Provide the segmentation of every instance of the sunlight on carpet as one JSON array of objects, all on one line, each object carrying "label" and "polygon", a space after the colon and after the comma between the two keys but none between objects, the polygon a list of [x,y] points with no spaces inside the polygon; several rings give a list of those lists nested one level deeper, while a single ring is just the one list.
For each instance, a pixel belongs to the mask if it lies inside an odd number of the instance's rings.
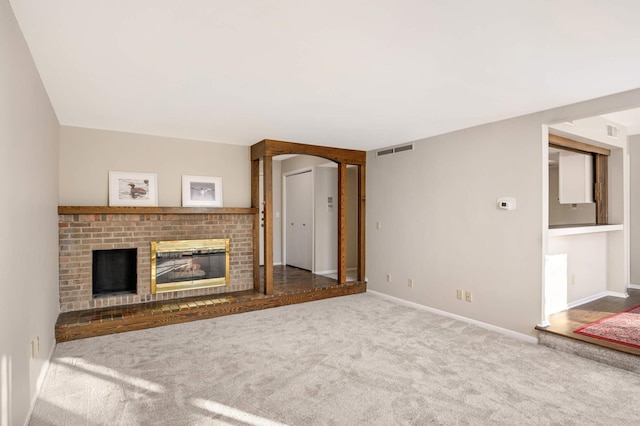
[{"label": "sunlight on carpet", "polygon": [[197,407],[208,411],[213,414],[219,415],[251,425],[258,426],[286,426],[285,424],[267,419],[266,418],[251,414],[239,409],[216,402],[203,399],[197,398],[193,400],[193,404]]}]

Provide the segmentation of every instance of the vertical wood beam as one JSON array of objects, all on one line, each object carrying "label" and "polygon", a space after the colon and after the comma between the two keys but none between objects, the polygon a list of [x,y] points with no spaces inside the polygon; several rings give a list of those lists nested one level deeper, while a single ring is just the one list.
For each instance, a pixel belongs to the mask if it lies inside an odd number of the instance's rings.
[{"label": "vertical wood beam", "polygon": [[608,224],[608,155],[594,154],[595,158],[595,192],[594,190],[596,206],[596,224]]},{"label": "vertical wood beam", "polygon": [[364,165],[358,165],[358,201],[359,199],[358,208],[358,250],[357,281],[364,281],[365,277],[366,240],[365,242],[366,218],[366,170]]},{"label": "vertical wood beam", "polygon": [[251,207],[257,209],[257,212],[254,214],[253,223],[253,283],[255,292],[260,292],[260,275],[259,252],[260,233],[262,230],[260,224],[260,210],[261,208],[259,198],[259,159],[251,161]]},{"label": "vertical wood beam", "polygon": [[347,255],[346,232],[347,214],[346,203],[347,181],[347,169],[345,163],[339,163],[338,166],[338,281],[340,285],[346,283],[346,259]]},{"label": "vertical wood beam", "polygon": [[273,220],[272,216],[273,208],[273,177],[272,156],[265,156],[263,160],[264,192],[264,281],[264,294],[269,295],[273,293]]}]

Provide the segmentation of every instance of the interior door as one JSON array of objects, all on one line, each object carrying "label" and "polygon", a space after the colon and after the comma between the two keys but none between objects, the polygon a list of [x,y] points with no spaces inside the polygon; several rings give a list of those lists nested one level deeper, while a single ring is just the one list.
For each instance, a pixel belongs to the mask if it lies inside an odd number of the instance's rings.
[{"label": "interior door", "polygon": [[286,238],[285,242],[286,246],[286,264],[292,266],[311,271],[313,268],[313,263],[312,259],[313,253],[312,247],[313,241],[313,190],[312,175],[311,171],[306,171],[298,174],[290,175],[285,177],[286,189]]}]

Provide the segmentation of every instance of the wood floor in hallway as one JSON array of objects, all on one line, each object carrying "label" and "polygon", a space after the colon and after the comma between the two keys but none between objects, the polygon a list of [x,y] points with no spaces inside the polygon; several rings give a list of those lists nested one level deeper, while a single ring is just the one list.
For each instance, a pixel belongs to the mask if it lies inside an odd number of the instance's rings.
[{"label": "wood floor in hallway", "polygon": [[604,318],[640,305],[640,290],[634,289],[628,289],[629,297],[623,298],[611,296],[607,296],[565,311],[560,312],[550,316],[549,320],[551,325],[545,328],[535,327],[538,331],[551,333],[565,337],[590,343],[596,345],[635,355],[640,355],[640,349],[579,334],[572,332],[577,328],[597,321]]}]

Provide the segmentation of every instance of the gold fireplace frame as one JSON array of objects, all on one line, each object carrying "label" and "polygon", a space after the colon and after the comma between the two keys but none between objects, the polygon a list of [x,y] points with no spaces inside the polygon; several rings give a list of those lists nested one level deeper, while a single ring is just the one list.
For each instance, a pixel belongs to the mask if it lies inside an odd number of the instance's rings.
[{"label": "gold fireplace frame", "polygon": [[[229,270],[230,252],[229,247],[230,243],[230,239],[206,239],[202,240],[189,240],[171,241],[151,242],[151,294],[207,288],[229,285]],[[156,254],[166,252],[174,252],[194,250],[203,250],[201,249],[225,250],[225,277],[195,280],[187,280],[178,282],[164,283],[156,284],[157,265]]]}]

